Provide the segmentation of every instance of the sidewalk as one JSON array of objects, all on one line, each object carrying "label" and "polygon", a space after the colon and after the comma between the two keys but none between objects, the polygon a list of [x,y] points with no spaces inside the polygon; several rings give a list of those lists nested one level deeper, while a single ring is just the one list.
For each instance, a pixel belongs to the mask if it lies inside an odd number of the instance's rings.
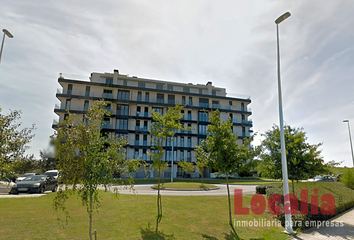
[{"label": "sidewalk", "polygon": [[310,240],[334,239],[338,240],[345,239],[354,239],[354,208],[353,208],[333,218],[328,221],[335,223],[339,223],[337,227],[333,226],[334,227],[321,227],[317,229],[317,227],[309,229],[298,235],[289,239],[290,240],[301,239],[306,240]]}]

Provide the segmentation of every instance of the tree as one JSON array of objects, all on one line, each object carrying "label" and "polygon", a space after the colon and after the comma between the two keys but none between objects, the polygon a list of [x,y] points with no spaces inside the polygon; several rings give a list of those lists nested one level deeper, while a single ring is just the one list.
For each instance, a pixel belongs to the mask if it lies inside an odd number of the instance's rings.
[{"label": "tree", "polygon": [[35,130],[35,126],[33,123],[32,127],[20,129],[22,123],[18,123],[18,121],[21,117],[22,112],[17,110],[11,111],[8,115],[4,115],[1,113],[2,109],[0,107],[0,176],[5,177],[9,175],[13,170],[13,166],[14,162],[26,158],[24,155],[26,150],[29,148],[27,145],[31,140],[34,136],[33,131]]},{"label": "tree", "polygon": [[[292,182],[293,193],[295,194],[294,181],[297,181],[308,178],[321,173],[326,169],[319,148],[322,144],[321,143],[312,145],[307,142],[306,134],[302,128],[291,128],[288,124],[284,128],[284,133],[288,173],[289,178]],[[262,160],[258,167],[258,171],[265,177],[268,177],[274,179],[282,179],[282,163],[281,156],[280,131],[278,126],[273,126],[271,130],[266,131],[263,135],[265,138],[262,142],[262,153],[259,155]]]},{"label": "tree", "polygon": [[158,212],[156,220],[156,234],[158,231],[158,224],[160,223],[162,216],[162,201],[160,191],[160,180],[161,174],[166,168],[168,164],[167,162],[162,160],[164,153],[163,146],[163,142],[166,141],[167,137],[172,137],[175,135],[175,131],[184,129],[182,123],[181,125],[180,120],[184,115],[180,112],[184,107],[177,105],[172,108],[168,108],[167,112],[163,115],[156,111],[153,111],[152,114],[153,122],[151,126],[150,132],[152,139],[152,149],[149,153],[153,160],[152,167],[153,165],[154,170],[158,172],[158,185],[157,204],[157,208]]},{"label": "tree", "polygon": [[228,122],[220,121],[219,112],[218,110],[214,112],[210,118],[211,125],[208,126],[207,130],[210,134],[203,143],[203,149],[207,152],[206,156],[208,156],[208,167],[218,170],[218,174],[225,174],[226,178],[228,198],[229,214],[229,224],[238,240],[239,238],[234,228],[232,220],[230,195],[228,179],[230,175],[237,173],[245,168],[246,165],[250,164],[257,153],[251,146],[252,137],[244,140],[242,145],[236,142],[237,136],[232,131],[232,124],[229,117]]},{"label": "tree", "polygon": [[207,152],[205,151],[204,150],[202,145],[197,145],[196,148],[195,158],[197,159],[196,163],[199,174],[201,176],[202,184],[203,186],[203,174],[204,170],[207,166],[208,157],[209,157]]},{"label": "tree", "polygon": [[[57,211],[62,210],[68,217],[68,212],[65,207],[65,203],[69,196],[74,193],[78,194],[84,206],[86,207],[89,218],[89,235],[92,240],[92,229],[93,215],[94,211],[98,209],[100,204],[99,190],[99,186],[103,185],[106,189],[114,181],[113,174],[120,171],[131,171],[135,161],[125,161],[126,155],[124,147],[128,142],[126,138],[110,138],[101,132],[104,116],[109,113],[103,108],[107,105],[105,101],[95,101],[91,107],[87,110],[87,114],[84,116],[84,120],[74,114],[70,114],[66,120],[59,124],[53,137],[56,148],[56,157],[58,160],[58,167],[61,171],[60,182],[64,188],[60,188],[54,200],[54,207]],[[126,174],[129,183],[132,184],[130,175]],[[129,167],[126,167],[127,163]]]},{"label": "tree", "polygon": [[195,169],[195,167],[193,163],[191,162],[179,161],[178,164],[184,171],[190,174],[191,178],[193,178],[193,173]]}]

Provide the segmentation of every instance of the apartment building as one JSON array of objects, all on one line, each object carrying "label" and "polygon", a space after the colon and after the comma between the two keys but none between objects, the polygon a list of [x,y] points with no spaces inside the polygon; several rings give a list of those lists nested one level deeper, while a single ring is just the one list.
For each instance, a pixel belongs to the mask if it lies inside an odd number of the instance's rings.
[{"label": "apartment building", "polygon": [[[60,105],[55,106],[54,112],[59,116],[59,122],[64,121],[68,109],[72,113],[84,116],[85,112],[93,102],[102,99],[110,102],[106,108],[111,114],[104,119],[105,123],[102,130],[112,137],[128,136],[129,144],[127,148],[127,159],[140,158],[148,163],[152,161],[148,153],[151,148],[150,136],[149,132],[152,121],[151,114],[153,110],[164,114],[169,107],[179,104],[184,106],[183,112],[184,116],[181,121],[185,127],[192,127],[191,131],[177,132],[173,139],[168,139],[165,144],[165,153],[164,160],[171,164],[171,160],[178,161],[184,161],[195,162],[195,146],[199,144],[206,139],[210,115],[212,110],[219,109],[221,119],[226,121],[230,117],[233,124],[233,131],[239,138],[238,140],[241,144],[244,137],[249,137],[252,132],[252,121],[248,118],[252,113],[248,106],[251,102],[250,97],[227,97],[226,89],[213,86],[211,81],[203,84],[182,83],[141,78],[120,74],[118,70],[114,70],[113,73],[92,73],[89,81],[71,79],[60,76],[58,80],[63,89],[58,89],[56,96],[60,101]],[[175,164],[174,169],[174,177],[181,177],[184,171]],[[146,173],[140,169],[136,177],[145,177]],[[169,167],[164,173],[164,177],[170,177],[171,171]],[[209,177],[212,170],[206,169],[204,176]],[[53,126],[55,130],[58,120],[54,120]]]}]

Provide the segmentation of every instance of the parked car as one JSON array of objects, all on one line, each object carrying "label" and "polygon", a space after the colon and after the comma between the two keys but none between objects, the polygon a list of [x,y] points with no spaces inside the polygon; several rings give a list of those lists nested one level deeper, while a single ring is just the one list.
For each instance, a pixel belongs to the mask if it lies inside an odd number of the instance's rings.
[{"label": "parked car", "polygon": [[316,176],[316,177],[309,179],[308,178],[308,182],[334,182],[334,179],[330,176]]},{"label": "parked car", "polygon": [[58,179],[59,175],[59,171],[57,170],[49,170],[45,172],[44,175],[51,176],[55,178],[53,179]]},{"label": "parked car", "polygon": [[16,183],[21,181],[28,177],[33,176],[36,174],[34,173],[26,173],[24,174],[20,177],[17,178],[15,182],[16,182]]},{"label": "parked car", "polygon": [[48,191],[56,192],[58,187],[58,181],[53,177],[45,175],[37,175],[26,178],[17,184],[17,191],[20,192],[41,193]]},{"label": "parked car", "polygon": [[5,178],[1,178],[0,181],[0,193],[16,194],[17,192],[17,184],[10,180],[11,179]]}]

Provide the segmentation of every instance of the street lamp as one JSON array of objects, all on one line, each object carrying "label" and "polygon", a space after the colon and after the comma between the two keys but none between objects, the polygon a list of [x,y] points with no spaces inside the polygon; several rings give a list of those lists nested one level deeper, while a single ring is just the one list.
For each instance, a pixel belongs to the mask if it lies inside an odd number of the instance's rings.
[{"label": "street lamp", "polygon": [[[288,182],[287,163],[285,149],[284,131],[283,122],[282,98],[281,88],[280,69],[280,63],[279,40],[279,33],[278,24],[279,24],[286,19],[292,15],[288,12],[285,13],[275,20],[277,32],[277,60],[278,66],[277,64],[278,72],[278,88],[279,110],[280,127],[281,145],[282,167],[283,184],[284,196],[285,196],[284,203],[284,207],[288,205],[288,211],[287,209],[288,214],[285,213],[285,225],[286,231],[290,234],[294,234],[292,228],[291,220],[290,203],[289,189]],[[284,208],[284,212],[286,212],[285,210]]]},{"label": "street lamp", "polygon": [[343,122],[347,122],[348,124],[349,138],[350,139],[351,151],[353,162],[353,168],[354,166],[354,156],[352,142],[350,128],[349,120],[343,120]]},{"label": "street lamp", "polygon": [[2,42],[0,53],[0,61],[1,63],[1,59],[3,48],[5,37],[6,34],[9,38],[13,38],[13,35],[6,29],[1,30],[4,32]]}]

